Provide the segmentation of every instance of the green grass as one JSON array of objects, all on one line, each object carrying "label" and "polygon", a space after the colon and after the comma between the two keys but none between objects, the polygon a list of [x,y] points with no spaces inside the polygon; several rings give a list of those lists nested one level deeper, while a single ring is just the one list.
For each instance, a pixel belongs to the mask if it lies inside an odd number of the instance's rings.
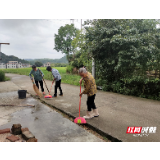
[{"label": "green grass", "polygon": [[[58,70],[60,74],[62,79],[62,83],[65,83],[73,85],[79,86],[79,84],[80,76],[76,75],[68,74],[66,72],[66,67],[53,67]],[[32,68],[20,68],[18,69],[0,69],[2,70],[6,73],[11,73],[15,74],[26,75],[28,76]],[[48,80],[53,80],[53,78],[52,73],[47,71],[46,68],[47,67],[39,67],[43,72],[45,76],[43,77]]]},{"label": "green grass", "polygon": [[10,78],[5,76],[5,81],[9,81],[10,79]]}]

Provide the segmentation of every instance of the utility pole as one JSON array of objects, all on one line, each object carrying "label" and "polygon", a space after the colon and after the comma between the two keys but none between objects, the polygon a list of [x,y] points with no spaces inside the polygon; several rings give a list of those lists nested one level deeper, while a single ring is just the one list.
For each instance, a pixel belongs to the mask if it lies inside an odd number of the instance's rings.
[{"label": "utility pole", "polygon": [[82,18],[81,20],[81,32],[82,30]]},{"label": "utility pole", "polygon": [[1,56],[1,44],[11,45],[9,44],[11,43],[0,43],[0,61],[2,59]]},{"label": "utility pole", "polygon": [[95,61],[93,57],[92,59],[92,75],[94,78],[95,79],[96,78],[95,69]]}]

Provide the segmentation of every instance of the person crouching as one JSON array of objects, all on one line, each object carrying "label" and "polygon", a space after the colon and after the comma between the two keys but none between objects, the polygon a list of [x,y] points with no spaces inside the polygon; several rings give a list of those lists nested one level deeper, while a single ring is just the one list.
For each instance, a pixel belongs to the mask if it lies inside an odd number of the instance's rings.
[{"label": "person crouching", "polygon": [[[97,90],[97,89],[96,85],[95,80],[91,74],[92,73],[86,72],[88,71],[84,68],[80,68],[79,71],[79,75],[83,78],[81,78],[79,83],[81,84],[83,79],[84,81],[84,91],[78,95],[81,96],[84,94],[87,94],[88,98],[87,99],[87,110],[88,108],[86,116],[84,116],[85,119],[89,119],[94,117],[98,117],[99,116],[98,109],[96,107],[95,102],[94,102]],[[93,108],[93,112],[92,114],[92,110]]]}]

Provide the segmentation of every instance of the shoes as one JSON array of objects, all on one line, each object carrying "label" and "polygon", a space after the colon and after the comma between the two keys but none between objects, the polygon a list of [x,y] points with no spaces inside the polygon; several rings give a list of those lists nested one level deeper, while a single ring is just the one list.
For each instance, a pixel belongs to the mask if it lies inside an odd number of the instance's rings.
[{"label": "shoes", "polygon": [[86,116],[83,116],[83,118],[88,119],[90,119],[94,117],[92,114],[92,111],[87,111],[87,112]]},{"label": "shoes", "polygon": [[98,109],[93,109],[93,115],[94,117],[98,117],[99,116]]},{"label": "shoes", "polygon": [[59,96],[63,96],[63,94],[59,94]]},{"label": "shoes", "polygon": [[54,95],[51,97],[56,98],[58,97]]}]

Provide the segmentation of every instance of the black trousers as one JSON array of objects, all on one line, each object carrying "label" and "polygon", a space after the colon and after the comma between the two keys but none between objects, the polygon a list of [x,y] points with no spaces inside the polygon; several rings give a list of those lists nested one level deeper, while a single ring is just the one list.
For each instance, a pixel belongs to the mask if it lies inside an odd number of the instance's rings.
[{"label": "black trousers", "polygon": [[42,79],[41,81],[37,81],[35,80],[36,85],[38,88],[39,90],[39,86],[38,82],[39,82],[41,87],[41,91],[44,92],[43,83]]},{"label": "black trousers", "polygon": [[63,93],[61,87],[61,80],[58,81],[56,81],[55,84],[55,94],[53,95],[57,96],[57,88],[59,88],[61,96]]},{"label": "black trousers", "polygon": [[87,103],[88,111],[91,111],[92,109],[96,109],[96,106],[94,101],[95,99],[96,94],[92,95],[94,96],[88,96]]}]

